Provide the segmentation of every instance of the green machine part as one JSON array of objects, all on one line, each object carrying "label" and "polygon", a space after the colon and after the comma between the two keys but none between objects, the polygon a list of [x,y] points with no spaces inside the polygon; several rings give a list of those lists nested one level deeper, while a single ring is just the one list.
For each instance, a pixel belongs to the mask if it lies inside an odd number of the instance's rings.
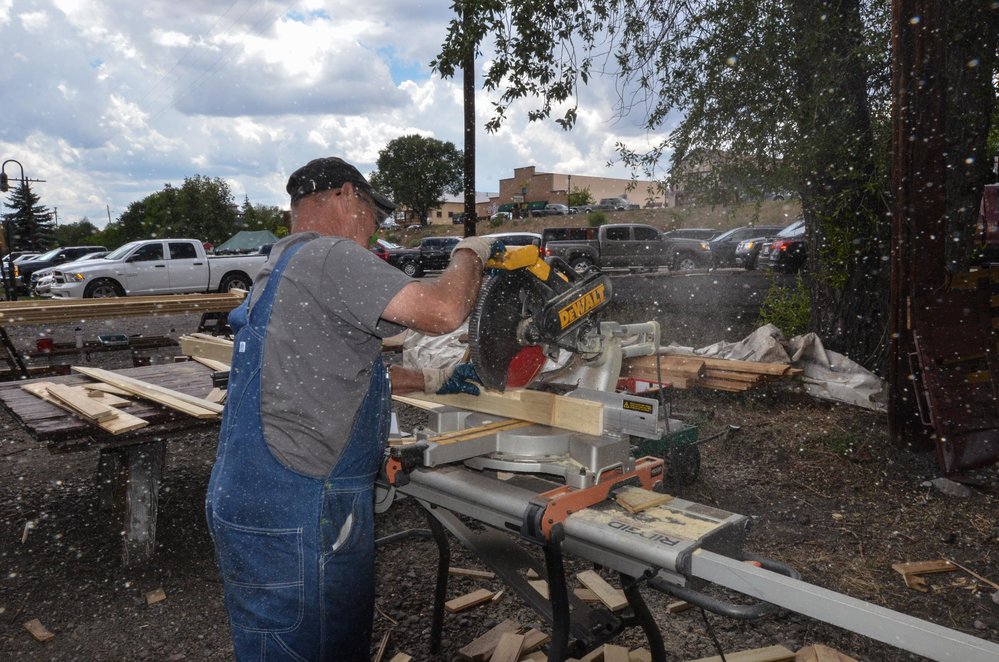
[{"label": "green machine part", "polygon": [[666,465],[665,469],[664,486],[668,492],[674,485],[689,485],[696,481],[700,467],[700,455],[698,442],[698,427],[670,418],[667,422],[666,431],[659,439],[638,439],[636,444],[637,456],[652,456],[664,458]]}]

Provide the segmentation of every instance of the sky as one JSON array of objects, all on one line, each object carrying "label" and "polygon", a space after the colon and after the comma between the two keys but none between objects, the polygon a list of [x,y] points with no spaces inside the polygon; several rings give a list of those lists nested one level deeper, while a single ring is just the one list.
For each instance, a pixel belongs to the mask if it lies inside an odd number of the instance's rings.
[{"label": "sky", "polygon": [[[0,0],[0,159],[19,161],[33,188],[62,224],[87,218],[100,228],[134,202],[194,174],[226,180],[237,202],[289,207],[284,187],[290,173],[314,157],[336,155],[354,163],[365,176],[375,169],[378,152],[393,138],[416,133],[463,146],[462,78],[443,80],[429,69],[452,15],[449,0],[426,2],[406,0],[172,0]],[[487,134],[484,128],[497,94],[482,90],[482,73],[489,65],[488,43],[478,61],[476,190],[495,192],[516,167],[535,165],[538,171],[628,178],[631,172],[613,162],[616,142],[644,145],[653,140],[632,120],[615,119],[613,80],[602,81],[580,92],[578,125],[568,133],[552,122],[527,122],[528,103],[518,104],[499,133]],[[5,170],[14,181],[22,174],[16,163],[7,163]]]}]

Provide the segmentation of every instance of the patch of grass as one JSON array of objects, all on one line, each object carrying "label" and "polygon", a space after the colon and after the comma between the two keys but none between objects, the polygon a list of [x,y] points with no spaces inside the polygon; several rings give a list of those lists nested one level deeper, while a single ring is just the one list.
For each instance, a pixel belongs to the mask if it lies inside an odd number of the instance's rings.
[{"label": "patch of grass", "polygon": [[597,210],[590,213],[587,217],[587,222],[590,227],[598,227],[607,223],[608,221],[607,215],[601,210]]}]

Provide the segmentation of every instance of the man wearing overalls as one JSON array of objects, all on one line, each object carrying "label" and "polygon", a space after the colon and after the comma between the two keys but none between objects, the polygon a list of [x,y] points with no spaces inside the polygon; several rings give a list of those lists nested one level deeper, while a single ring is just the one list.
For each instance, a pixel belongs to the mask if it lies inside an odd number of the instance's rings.
[{"label": "man wearing overalls", "polygon": [[[483,266],[495,247],[481,238],[466,238],[455,248],[449,268],[436,279],[414,281],[367,250],[368,241],[395,205],[376,191],[352,165],[333,157],[313,160],[290,176],[292,234],[275,244],[246,301],[228,319],[236,335],[218,451],[206,499],[206,513],[219,564],[236,657],[240,660],[286,659],[355,661],[369,659],[374,603],[373,489],[390,423],[390,376],[380,357],[382,339],[408,328],[433,335],[455,330],[469,314],[480,286]],[[399,392],[424,388],[433,392],[476,391],[466,370],[417,373],[392,369],[392,388]]]}]

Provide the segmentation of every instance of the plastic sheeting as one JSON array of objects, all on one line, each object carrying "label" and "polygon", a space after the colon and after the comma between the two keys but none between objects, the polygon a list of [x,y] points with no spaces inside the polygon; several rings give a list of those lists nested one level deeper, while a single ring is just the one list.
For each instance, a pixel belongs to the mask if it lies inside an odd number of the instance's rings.
[{"label": "plastic sheeting", "polygon": [[670,345],[670,351],[681,351],[704,357],[721,358],[771,363],[789,363],[804,370],[802,382],[805,391],[817,398],[854,405],[880,412],[887,411],[887,387],[886,382],[846,356],[826,349],[818,336],[812,333],[796,336],[787,341],[780,330],[772,325],[764,325],[739,342],[721,342],[697,349]]}]

